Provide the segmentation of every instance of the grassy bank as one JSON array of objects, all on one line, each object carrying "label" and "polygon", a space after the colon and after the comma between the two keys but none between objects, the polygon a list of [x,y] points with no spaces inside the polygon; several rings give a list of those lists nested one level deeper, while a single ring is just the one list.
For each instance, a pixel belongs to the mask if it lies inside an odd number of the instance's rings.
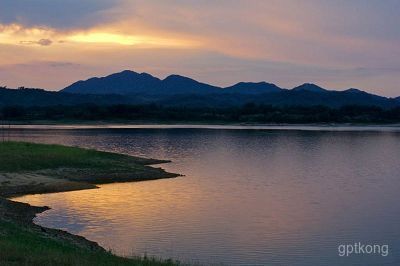
[{"label": "grassy bank", "polygon": [[160,168],[153,168],[148,165],[166,162],[158,160],[141,158],[118,154],[58,145],[50,145],[16,142],[2,142],[0,146],[0,265],[159,265],[177,265],[178,263],[170,261],[163,261],[146,258],[121,258],[106,251],[96,243],[60,230],[44,228],[34,224],[32,220],[36,214],[45,211],[48,207],[34,207],[27,204],[10,201],[4,198],[18,195],[95,188],[95,184],[116,182],[139,181],[174,177],[178,175],[165,172]]},{"label": "grassy bank", "polygon": [[95,266],[102,265],[108,265],[112,266],[117,265],[177,265],[177,262],[167,261],[160,261],[155,259],[145,258],[124,258],[116,256],[108,252],[100,250],[89,250],[75,245],[71,243],[57,240],[46,236],[38,232],[31,228],[22,226],[15,223],[0,220],[0,265],[53,265],[91,265]]},{"label": "grassy bank", "polygon": [[0,196],[11,196],[36,193],[57,192],[92,188],[96,188],[95,184],[118,182],[139,181],[175,177],[178,175],[165,172],[160,168],[151,167],[148,165],[168,162],[159,160],[141,158],[118,154],[58,145],[50,145],[19,142],[2,142],[0,146]]}]

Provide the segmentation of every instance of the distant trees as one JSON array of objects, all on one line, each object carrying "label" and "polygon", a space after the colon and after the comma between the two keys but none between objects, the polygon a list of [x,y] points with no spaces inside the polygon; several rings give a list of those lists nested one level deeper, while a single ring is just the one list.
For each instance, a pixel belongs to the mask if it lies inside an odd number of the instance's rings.
[{"label": "distant trees", "polygon": [[42,107],[33,107],[9,106],[0,108],[0,116],[7,120],[29,121],[32,120],[53,120],[57,121],[68,120],[83,120],[88,121],[105,120],[148,121],[203,122],[233,122],[256,123],[400,123],[400,108],[387,109],[371,106],[346,106],[336,109],[323,106],[313,106],[309,107],[297,106],[278,107],[277,106],[249,103],[238,107],[213,108],[168,107],[155,104],[141,105],[101,105],[89,104],[69,106],[63,105],[58,105]]}]

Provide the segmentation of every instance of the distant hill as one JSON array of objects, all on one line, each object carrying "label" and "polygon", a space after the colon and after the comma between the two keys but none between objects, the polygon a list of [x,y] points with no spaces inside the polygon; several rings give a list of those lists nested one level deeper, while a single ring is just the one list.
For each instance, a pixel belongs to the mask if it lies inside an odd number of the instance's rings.
[{"label": "distant hill", "polygon": [[123,104],[129,104],[130,100],[123,96],[119,95],[84,95],[59,92],[47,91],[40,89],[14,89],[0,88],[0,106],[39,106],[62,105],[96,104],[102,105]]},{"label": "distant hill", "polygon": [[328,91],[328,90],[322,88],[314,84],[306,83],[304,84],[299,86],[292,89],[294,91],[305,91],[309,92],[324,93]]},{"label": "distant hill", "polygon": [[249,94],[262,94],[267,93],[280,92],[284,90],[285,89],[280,88],[274,84],[269,83],[265,82],[251,83],[253,82],[241,82],[229,87],[225,88],[224,87],[223,92],[228,93]]},{"label": "distant hill", "polygon": [[159,87],[161,80],[149,74],[145,73],[140,74],[129,70],[125,70],[125,71],[118,73],[113,74],[106,77],[97,78],[97,77],[89,79],[85,81],[80,81],[76,82],[62,90],[62,92],[74,93],[83,94],[121,94],[121,95],[137,93],[144,93],[148,91]]},{"label": "distant hill", "polygon": [[128,70],[99,78],[91,78],[85,81],[78,81],[58,92],[52,92],[35,89],[23,89],[13,90],[4,88],[0,89],[0,106],[11,106],[15,105],[30,106],[70,105],[91,104],[104,105],[127,104],[133,105],[152,104],[174,107],[203,107],[220,108],[242,106],[248,103],[276,106],[314,106],[318,105],[333,108],[337,108],[349,105],[374,106],[389,109],[395,107],[400,107],[400,98],[388,98],[368,93],[358,89],[350,89],[343,91],[328,90],[313,84],[307,83],[291,89],[283,89],[274,84],[265,82],[241,82],[229,87],[223,88],[199,82],[187,77],[176,75],[172,75],[162,80],[146,73],[138,73]]},{"label": "distant hill", "polygon": [[176,95],[179,94],[214,94],[219,92],[221,88],[210,85],[203,83],[197,81],[183,76],[177,75],[170,75],[159,83],[158,87],[154,87],[151,91],[152,94]]},{"label": "distant hill", "polygon": [[384,108],[392,108],[400,105],[393,99],[392,99],[367,93],[362,91],[356,92],[351,90],[343,91],[330,91],[326,90],[320,91],[298,90],[291,90],[269,95],[270,96],[265,95],[259,96],[254,102],[259,103],[281,106],[312,106],[319,105],[333,108],[337,108],[348,105],[373,106]]}]

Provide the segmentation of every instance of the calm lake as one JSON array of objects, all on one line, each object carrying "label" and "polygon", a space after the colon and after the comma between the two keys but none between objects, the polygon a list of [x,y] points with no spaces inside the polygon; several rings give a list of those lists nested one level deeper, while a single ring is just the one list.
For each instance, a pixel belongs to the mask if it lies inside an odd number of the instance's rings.
[{"label": "calm lake", "polygon": [[[245,127],[191,126],[134,126],[125,128],[75,127],[28,127],[11,130],[10,138],[38,142],[71,145],[147,157],[172,160],[172,163],[159,165],[168,171],[186,175],[175,179],[105,185],[101,189],[20,197],[15,200],[37,205],[46,205],[53,208],[35,218],[35,223],[48,227],[62,229],[85,237],[120,255],[147,255],[165,258],[172,258],[191,263],[229,265],[400,265],[400,128],[351,128],[265,127],[249,128]],[[389,245],[389,254],[353,254],[343,257],[339,256],[339,245],[359,243],[364,244]]]}]

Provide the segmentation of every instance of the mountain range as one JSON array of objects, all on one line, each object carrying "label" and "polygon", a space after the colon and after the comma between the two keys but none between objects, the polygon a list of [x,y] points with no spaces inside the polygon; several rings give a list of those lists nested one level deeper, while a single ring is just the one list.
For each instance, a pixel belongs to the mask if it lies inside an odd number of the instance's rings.
[{"label": "mountain range", "polygon": [[[178,75],[171,75],[162,80],[146,73],[138,73],[128,70],[113,74],[100,78],[96,77],[83,81],[78,81],[63,89],[62,92],[85,94],[116,94],[125,95],[140,94],[163,95],[171,95],[194,94],[199,95],[222,94],[238,94],[253,95],[260,94],[281,92],[287,90],[270,83],[264,82],[241,82],[229,87],[222,88],[199,82],[190,78]],[[326,90],[313,84],[305,84],[293,89],[293,91],[302,91],[325,92]]]},{"label": "mountain range", "polygon": [[127,70],[104,77],[96,77],[83,81],[76,82],[58,92],[53,92],[36,89],[25,89],[13,90],[4,88],[0,89],[0,106],[11,105],[34,106],[91,104],[107,105],[120,104],[147,104],[154,103],[167,106],[212,107],[224,107],[239,106],[250,103],[278,106],[310,106],[319,105],[336,108],[348,105],[376,106],[383,108],[389,108],[400,107],[400,98],[389,98],[368,93],[354,88],[343,91],[328,90],[313,84],[307,83],[291,89],[281,88],[277,85],[265,82],[241,82],[229,87],[220,87],[202,83],[190,78],[178,75],[171,75],[164,79],[160,79],[147,73],[138,73],[128,70]]}]

